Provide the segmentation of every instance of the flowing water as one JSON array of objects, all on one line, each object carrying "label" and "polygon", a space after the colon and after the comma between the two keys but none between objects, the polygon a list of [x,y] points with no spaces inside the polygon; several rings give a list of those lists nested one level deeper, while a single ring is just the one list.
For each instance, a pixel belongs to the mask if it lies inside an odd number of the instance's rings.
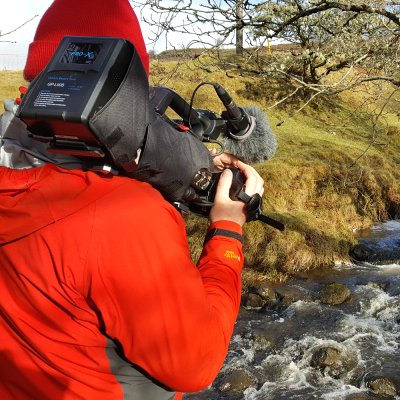
[{"label": "flowing water", "polygon": [[[356,398],[387,399],[400,399],[394,393],[387,397],[380,397],[370,391],[369,397],[361,397],[368,392],[367,384],[369,376],[385,376],[400,390],[400,264],[378,265],[362,263],[337,266],[334,270],[313,272],[285,284],[285,289],[303,293],[302,299],[294,302],[287,307],[248,311],[242,310],[239,316],[226,361],[217,379],[211,387],[200,394],[184,396],[188,399],[211,400],[264,400],[317,399],[336,400]],[[334,306],[321,303],[316,295],[322,287],[331,282],[343,283],[350,289],[351,297],[344,304]],[[368,234],[369,238],[381,238],[385,246],[389,237],[400,239],[400,221],[394,221],[373,228]],[[223,389],[233,385],[225,378],[235,371],[247,371],[255,382],[240,393]],[[319,350],[327,348],[334,349],[339,358],[332,365],[324,368],[317,367],[312,361]]]}]

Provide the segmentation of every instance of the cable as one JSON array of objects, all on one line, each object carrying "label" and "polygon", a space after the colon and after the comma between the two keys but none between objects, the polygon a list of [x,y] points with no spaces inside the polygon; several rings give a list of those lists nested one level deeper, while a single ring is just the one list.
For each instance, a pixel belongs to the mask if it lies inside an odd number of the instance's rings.
[{"label": "cable", "polygon": [[[192,131],[191,120],[190,122],[191,114],[191,113],[193,109],[194,98],[197,92],[202,86],[208,85],[213,86],[215,90],[217,84],[212,82],[209,82],[205,81],[207,82],[202,82],[196,86],[197,87],[193,90],[189,103],[189,114],[187,124],[188,122],[188,126]],[[222,143],[222,142],[215,140],[207,138],[208,139],[204,140],[205,142],[218,144],[220,148],[219,152],[215,154],[211,154],[213,158],[220,155],[224,153],[224,147]]]},{"label": "cable", "polygon": [[188,125],[191,130],[192,128],[190,119],[193,108],[194,97],[197,92],[200,88],[201,87],[205,85],[210,85],[214,87],[215,87],[215,84],[212,82],[202,82],[196,86],[192,93],[189,104],[189,114]]}]

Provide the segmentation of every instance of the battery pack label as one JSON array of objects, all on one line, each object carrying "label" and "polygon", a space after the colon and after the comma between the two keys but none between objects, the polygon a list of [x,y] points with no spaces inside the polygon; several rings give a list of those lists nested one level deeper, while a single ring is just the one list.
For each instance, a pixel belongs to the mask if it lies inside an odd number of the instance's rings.
[{"label": "battery pack label", "polygon": [[67,106],[66,102],[70,95],[66,93],[56,93],[52,92],[49,90],[41,90],[33,103],[34,107],[45,107],[52,106],[61,107],[65,107]]},{"label": "battery pack label", "polygon": [[92,79],[83,79],[86,77],[81,73],[74,73],[58,72],[49,75],[32,102],[32,106],[37,109],[39,108],[53,111],[67,109],[69,113],[81,112],[84,105],[83,101],[86,97],[85,94],[90,93],[92,87],[96,82]]}]

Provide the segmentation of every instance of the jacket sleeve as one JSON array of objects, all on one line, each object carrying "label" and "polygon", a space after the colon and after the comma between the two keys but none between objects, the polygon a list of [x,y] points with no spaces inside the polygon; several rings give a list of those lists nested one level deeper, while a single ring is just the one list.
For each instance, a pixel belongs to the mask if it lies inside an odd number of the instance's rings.
[{"label": "jacket sleeve", "polygon": [[[162,200],[157,192],[131,184],[119,189],[113,194],[113,198],[104,198],[97,206],[92,242],[88,258],[88,269],[90,275],[88,279],[89,295],[101,314],[107,335],[121,343],[126,358],[143,369],[155,379],[175,391],[189,392],[201,390],[211,384],[224,362],[240,304],[241,288],[241,271],[243,264],[242,245],[239,239],[223,236],[213,236],[205,245],[197,266],[191,261],[183,219],[171,205]],[[208,229],[220,228],[241,234],[241,227],[233,222],[219,220]]]}]

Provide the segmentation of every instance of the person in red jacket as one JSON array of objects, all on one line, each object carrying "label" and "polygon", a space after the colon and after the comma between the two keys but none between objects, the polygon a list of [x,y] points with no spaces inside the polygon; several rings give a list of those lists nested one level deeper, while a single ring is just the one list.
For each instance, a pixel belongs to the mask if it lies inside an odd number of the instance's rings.
[{"label": "person in red jacket", "polygon": [[[178,398],[178,393],[199,391],[211,384],[223,364],[239,309],[241,293],[241,271],[243,266],[242,227],[246,219],[245,204],[228,198],[233,174],[228,169],[222,173],[209,217],[209,226],[202,254],[196,266],[191,260],[182,216],[160,193],[147,183],[123,176],[107,176],[83,169],[78,158],[47,153],[46,145],[30,138],[24,124],[15,116],[16,104],[7,101],[0,122],[0,378],[0,396],[2,400],[106,399],[163,400]],[[92,35],[125,37],[135,44],[148,73],[148,58],[137,20],[127,0],[101,1],[55,0],[41,20],[30,48],[24,75],[29,80],[33,80],[46,64],[63,35]],[[214,162],[219,165],[235,165],[246,176],[246,194],[263,193],[263,181],[255,169],[226,154]]]}]

